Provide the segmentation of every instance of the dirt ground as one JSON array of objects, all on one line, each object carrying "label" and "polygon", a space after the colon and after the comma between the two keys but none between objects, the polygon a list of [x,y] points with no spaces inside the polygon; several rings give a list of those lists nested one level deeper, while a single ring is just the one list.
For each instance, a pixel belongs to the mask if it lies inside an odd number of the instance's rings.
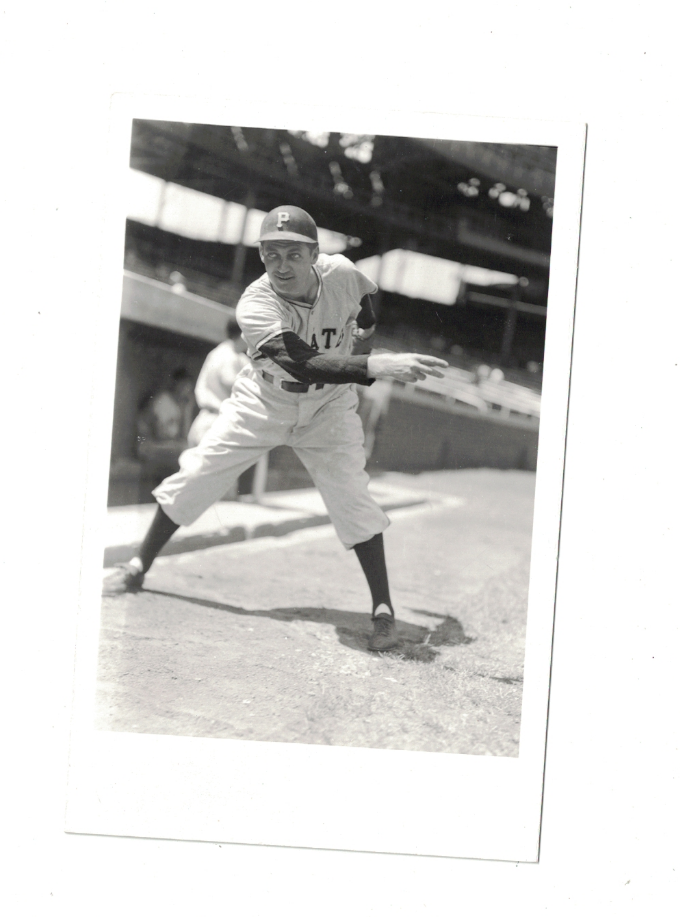
[{"label": "dirt ground", "polygon": [[400,647],[380,656],[366,650],[370,627],[368,590],[354,554],[343,549],[330,526],[160,558],[148,575],[142,593],[102,600],[96,723],[101,730],[506,756],[518,755],[534,474],[520,471],[468,470],[404,476],[409,487],[422,489],[426,504],[393,512],[385,538],[393,596],[399,620]]}]

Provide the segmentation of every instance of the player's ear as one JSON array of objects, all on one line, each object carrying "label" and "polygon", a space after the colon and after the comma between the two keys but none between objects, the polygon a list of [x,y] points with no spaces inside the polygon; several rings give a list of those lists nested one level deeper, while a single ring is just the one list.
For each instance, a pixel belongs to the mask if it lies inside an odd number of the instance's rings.
[{"label": "player's ear", "polygon": [[264,256],[263,249],[261,244],[259,244],[258,247],[260,260],[264,263]]},{"label": "player's ear", "polygon": [[319,248],[318,244],[314,244],[316,245],[310,246],[311,252],[311,259],[313,265],[317,262],[319,254]]}]

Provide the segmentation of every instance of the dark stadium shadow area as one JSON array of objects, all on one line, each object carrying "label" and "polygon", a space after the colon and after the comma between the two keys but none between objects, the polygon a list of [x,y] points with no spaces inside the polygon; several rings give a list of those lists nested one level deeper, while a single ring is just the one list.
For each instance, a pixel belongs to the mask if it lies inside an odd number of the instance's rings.
[{"label": "dark stadium shadow area", "polygon": [[[268,609],[248,609],[194,596],[154,589],[143,589],[146,593],[180,600],[202,607],[249,617],[265,617],[284,622],[305,620],[334,626],[339,642],[343,645],[354,650],[372,655],[367,646],[371,630],[369,616],[337,609],[310,607],[292,607]],[[433,630],[401,620],[397,622],[399,645],[389,652],[393,655],[401,656],[411,661],[432,662],[438,655],[436,647],[469,643],[473,638],[467,638],[458,619],[447,617]]]}]

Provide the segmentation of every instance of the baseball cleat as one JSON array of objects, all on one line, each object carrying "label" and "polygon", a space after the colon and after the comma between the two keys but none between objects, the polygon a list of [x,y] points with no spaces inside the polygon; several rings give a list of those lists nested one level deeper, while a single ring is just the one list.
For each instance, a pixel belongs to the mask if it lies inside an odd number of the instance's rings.
[{"label": "baseball cleat", "polygon": [[115,565],[113,571],[104,578],[103,584],[102,595],[106,596],[115,595],[126,593],[138,592],[142,587],[144,576],[135,566],[125,563]]},{"label": "baseball cleat", "polygon": [[378,606],[372,618],[373,624],[373,633],[369,639],[368,644],[368,649],[377,652],[381,652],[386,651],[397,646],[399,642],[397,635],[395,618],[393,613],[386,604]]}]

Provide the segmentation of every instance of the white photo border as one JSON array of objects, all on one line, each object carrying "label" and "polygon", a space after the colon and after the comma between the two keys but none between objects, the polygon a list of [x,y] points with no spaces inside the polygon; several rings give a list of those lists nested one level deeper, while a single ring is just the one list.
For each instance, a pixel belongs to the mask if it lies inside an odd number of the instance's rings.
[{"label": "white photo border", "polygon": [[[103,239],[100,315],[96,344],[99,360],[93,387],[65,829],[69,832],[534,862],[538,860],[557,567],[586,134],[584,124],[329,107],[267,105],[261,102],[120,94],[111,99],[110,159],[105,172],[111,180]],[[105,514],[122,281],[125,222],[125,188],[133,119],[159,120],[450,139],[497,143],[550,145],[558,148],[543,386],[533,532],[519,757],[510,758],[102,732],[93,729]],[[379,767],[380,787],[372,777]]]}]

